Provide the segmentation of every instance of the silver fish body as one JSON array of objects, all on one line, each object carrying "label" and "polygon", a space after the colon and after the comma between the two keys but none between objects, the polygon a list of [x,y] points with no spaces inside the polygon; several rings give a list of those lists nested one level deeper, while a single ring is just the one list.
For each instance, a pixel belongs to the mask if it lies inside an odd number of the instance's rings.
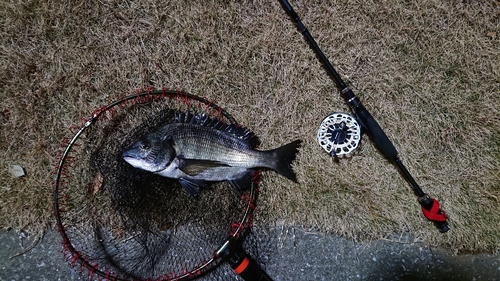
[{"label": "silver fish body", "polygon": [[173,123],[162,126],[156,131],[148,134],[125,151],[122,156],[126,162],[137,168],[152,172],[165,177],[177,179],[191,195],[196,196],[199,192],[199,187],[204,187],[210,182],[227,181],[238,191],[251,185],[251,179],[256,169],[265,168],[274,170],[295,182],[296,177],[291,167],[291,163],[295,158],[302,141],[298,140],[274,150],[262,151],[255,149],[259,142],[258,138],[250,131],[237,125],[227,124],[204,115],[187,114],[176,114]]}]

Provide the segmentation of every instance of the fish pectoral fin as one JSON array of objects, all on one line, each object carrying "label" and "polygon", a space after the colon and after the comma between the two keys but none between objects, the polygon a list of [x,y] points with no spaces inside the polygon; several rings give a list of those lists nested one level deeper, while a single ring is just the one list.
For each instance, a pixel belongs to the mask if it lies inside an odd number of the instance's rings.
[{"label": "fish pectoral fin", "polygon": [[235,180],[230,180],[228,181],[231,186],[239,193],[244,190],[248,190],[251,186],[254,179],[255,172],[256,171],[252,169],[248,169],[241,177]]},{"label": "fish pectoral fin", "polygon": [[216,161],[209,160],[189,159],[183,159],[179,166],[179,169],[186,174],[191,176],[195,176],[203,172],[212,168],[221,167],[229,167],[229,165]]},{"label": "fish pectoral fin", "polygon": [[200,191],[200,187],[203,188],[207,188],[208,186],[206,181],[190,179],[180,178],[178,181],[183,187],[192,197],[196,197],[198,196]]}]

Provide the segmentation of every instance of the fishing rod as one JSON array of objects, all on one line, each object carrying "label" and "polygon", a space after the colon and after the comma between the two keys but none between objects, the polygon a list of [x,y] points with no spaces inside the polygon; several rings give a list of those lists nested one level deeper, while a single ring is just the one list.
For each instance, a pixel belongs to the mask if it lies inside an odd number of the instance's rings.
[{"label": "fishing rod", "polygon": [[388,137],[378,123],[363,105],[359,99],[353,92],[344,82],[321,50],[316,42],[303,23],[298,15],[287,0],[279,0],[283,8],[290,18],[294,21],[296,26],[305,38],[335,82],[337,87],[348,104],[360,125],[371,138],[380,152],[389,160],[395,164],[400,173],[410,185],[420,204],[424,215],[427,219],[433,222],[440,232],[444,233],[450,230],[447,220],[447,215],[440,207],[439,201],[427,195],[418,185],[404,165],[399,157],[396,149]]}]

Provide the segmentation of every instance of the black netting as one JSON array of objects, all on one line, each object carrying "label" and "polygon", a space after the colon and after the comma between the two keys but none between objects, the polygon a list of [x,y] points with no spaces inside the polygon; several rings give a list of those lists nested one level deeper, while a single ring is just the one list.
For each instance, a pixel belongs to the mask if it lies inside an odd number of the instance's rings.
[{"label": "black netting", "polygon": [[[184,98],[162,98],[134,104],[121,104],[118,110],[107,109],[78,139],[61,170],[61,182],[57,190],[57,199],[61,228],[68,257],[73,264],[83,263],[89,272],[102,272],[100,278],[111,280],[116,277],[126,279],[168,279],[191,270],[211,259],[214,253],[231,233],[231,226],[241,221],[248,206],[249,190],[239,195],[226,183],[213,184],[208,190],[203,190],[198,198],[191,197],[176,181],[136,169],[127,164],[121,157],[122,152],[141,136],[159,126],[173,121],[174,111],[186,111],[216,115],[222,112],[196,100]],[[219,280],[234,280],[238,277],[223,270],[214,270],[209,277]],[[245,247],[253,253],[256,239],[245,242]],[[251,216],[245,225],[251,222]]]}]

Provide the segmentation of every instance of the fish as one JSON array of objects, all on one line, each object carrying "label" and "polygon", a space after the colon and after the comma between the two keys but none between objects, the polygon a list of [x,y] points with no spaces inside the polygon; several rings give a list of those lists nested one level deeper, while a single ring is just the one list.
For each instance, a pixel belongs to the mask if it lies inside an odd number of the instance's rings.
[{"label": "fish", "polygon": [[162,126],[143,136],[129,147],[122,154],[122,159],[133,167],[165,177],[177,180],[191,196],[196,197],[200,194],[200,188],[207,188],[210,183],[226,181],[238,192],[250,187],[255,171],[262,169],[268,169],[272,170],[297,183],[296,175],[292,168],[292,163],[295,159],[301,145],[302,141],[297,140],[275,149],[267,150],[258,150],[261,141],[252,131],[236,124],[229,124],[204,114],[198,114],[175,112],[172,122]]}]

